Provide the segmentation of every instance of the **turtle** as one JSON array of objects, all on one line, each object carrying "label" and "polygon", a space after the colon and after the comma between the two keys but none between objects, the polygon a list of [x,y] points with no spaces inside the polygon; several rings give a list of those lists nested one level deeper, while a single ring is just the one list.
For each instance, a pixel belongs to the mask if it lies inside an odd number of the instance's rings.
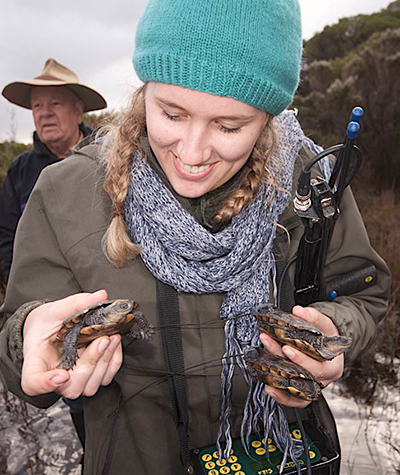
[{"label": "turtle", "polygon": [[320,329],[316,326],[290,313],[285,312],[279,309],[265,308],[254,314],[257,320],[258,326],[260,332],[266,333],[283,344],[287,344],[298,349],[315,359],[320,361],[331,360],[342,353],[351,346],[352,338],[344,336],[336,336],[330,337],[323,335]]},{"label": "turtle", "polygon": [[247,368],[248,374],[263,383],[274,388],[285,390],[291,395],[299,399],[309,401],[313,401],[317,400],[323,388],[323,386],[310,372],[288,359],[284,357],[272,354],[259,347],[250,349],[245,353],[244,358]]},{"label": "turtle", "polygon": [[[56,339],[62,345],[61,352],[61,362],[57,367],[61,369],[71,369],[76,363],[77,358],[79,357],[77,349],[86,346],[93,340],[101,336],[118,334],[127,334],[133,338],[145,340],[152,338],[154,331],[154,327],[149,323],[140,310],[137,303],[128,299],[118,299],[114,300],[106,300],[92,305],[77,313],[67,318],[63,323],[57,334]],[[138,329],[132,329],[136,325]]]}]

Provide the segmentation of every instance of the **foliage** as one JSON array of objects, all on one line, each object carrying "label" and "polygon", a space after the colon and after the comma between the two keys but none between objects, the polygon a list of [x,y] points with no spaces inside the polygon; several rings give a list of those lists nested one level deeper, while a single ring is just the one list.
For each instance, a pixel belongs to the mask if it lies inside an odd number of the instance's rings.
[{"label": "foliage", "polygon": [[398,151],[400,147],[400,110],[398,106],[400,102],[400,27],[374,34],[362,45],[343,58],[313,62],[305,69],[303,83],[295,100],[295,105],[300,111],[299,118],[307,134],[323,146],[328,146],[341,141],[352,109],[357,104],[365,109],[365,115],[362,120],[362,128],[358,142],[364,153],[364,167],[370,171],[369,175],[372,179],[370,184],[374,189],[393,188],[399,191],[400,179],[398,172]]},{"label": "foliage", "polygon": [[83,119],[84,124],[88,127],[96,131],[104,125],[108,123],[114,116],[114,114],[107,112],[103,112],[101,113],[85,113]]},{"label": "foliage", "polygon": [[32,147],[32,144],[28,145],[20,143],[8,142],[0,143],[0,188],[2,185],[8,169],[12,161],[19,155],[26,150]]},{"label": "foliage", "polygon": [[345,56],[356,49],[359,45],[363,43],[373,34],[377,32],[381,32],[389,28],[391,29],[400,27],[400,1],[398,0],[390,4],[388,8],[371,15],[360,15],[342,19],[336,24],[332,26],[328,26],[320,33],[315,36],[305,43],[306,57],[306,61],[310,63],[316,60],[328,60]]}]

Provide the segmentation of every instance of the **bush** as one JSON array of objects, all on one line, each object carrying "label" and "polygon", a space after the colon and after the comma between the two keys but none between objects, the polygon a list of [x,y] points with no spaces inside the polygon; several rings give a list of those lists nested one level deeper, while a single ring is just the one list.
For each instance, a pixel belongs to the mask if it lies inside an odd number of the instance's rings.
[{"label": "bush", "polygon": [[[358,142],[364,153],[365,160],[364,167],[373,171],[368,175],[373,179],[369,185],[378,191],[387,188],[393,188],[398,196],[400,192],[400,175],[398,171],[398,157],[400,146],[400,110],[398,106],[400,101],[400,28],[383,31],[373,35],[359,48],[342,59],[313,63],[304,70],[304,85],[296,96],[294,105],[300,110],[299,118],[306,132],[323,146],[329,146],[342,141],[352,108],[358,104],[366,110],[361,124],[362,128]],[[310,85],[320,84],[316,91],[311,91]]]},{"label": "bush", "polygon": [[12,161],[20,154],[33,146],[30,144],[28,145],[20,143],[9,142],[0,143],[0,188],[3,183],[9,167]]}]

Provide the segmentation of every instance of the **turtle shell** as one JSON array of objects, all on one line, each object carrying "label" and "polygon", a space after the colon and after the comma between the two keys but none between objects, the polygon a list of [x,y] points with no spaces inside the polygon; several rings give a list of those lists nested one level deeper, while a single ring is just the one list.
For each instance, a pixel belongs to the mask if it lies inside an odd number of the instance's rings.
[{"label": "turtle shell", "polygon": [[351,346],[352,339],[344,336],[337,336],[329,337],[324,335],[318,327],[290,313],[275,309],[269,308],[255,314],[260,332],[267,333],[273,338],[284,344],[290,345],[296,348],[319,361],[330,360],[342,353]]},{"label": "turtle shell", "polygon": [[63,342],[70,331],[78,325],[81,327],[77,341],[77,347],[80,348],[87,345],[91,341],[101,336],[107,335],[110,336],[117,333],[122,334],[129,332],[135,322],[135,317],[142,317],[138,304],[132,300],[126,299],[119,299],[115,300],[108,300],[97,303],[71,316],[64,321],[56,337],[58,341]]},{"label": "turtle shell", "polygon": [[308,371],[286,358],[269,353],[258,348],[247,353],[244,359],[247,366],[248,373],[261,382],[277,389],[285,390],[291,395],[303,400],[309,401],[313,401],[317,400],[323,388],[322,384]]}]

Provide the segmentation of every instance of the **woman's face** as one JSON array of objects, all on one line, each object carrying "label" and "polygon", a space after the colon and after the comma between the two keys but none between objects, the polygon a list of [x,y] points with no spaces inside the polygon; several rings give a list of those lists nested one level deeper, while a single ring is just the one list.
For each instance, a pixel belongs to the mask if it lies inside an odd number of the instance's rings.
[{"label": "woman's face", "polygon": [[199,197],[221,186],[237,173],[247,161],[267,120],[267,113],[232,98],[226,98],[173,85],[152,82],[147,84],[145,98],[147,131],[150,145],[159,163],[174,189],[179,195],[192,198]]}]

